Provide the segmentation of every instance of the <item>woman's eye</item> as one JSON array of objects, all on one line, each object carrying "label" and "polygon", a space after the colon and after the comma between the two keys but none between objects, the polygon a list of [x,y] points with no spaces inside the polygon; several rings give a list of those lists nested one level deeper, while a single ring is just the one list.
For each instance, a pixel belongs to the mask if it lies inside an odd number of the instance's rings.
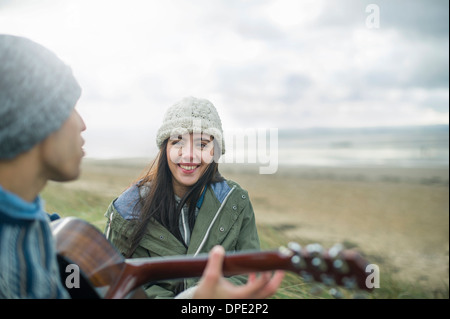
[{"label": "woman's eye", "polygon": [[201,148],[202,149],[203,149],[208,146],[209,142],[203,142],[199,143],[197,147]]},{"label": "woman's eye", "polygon": [[182,144],[184,144],[182,140],[175,140],[171,142],[173,146],[177,146],[180,147],[184,145]]}]

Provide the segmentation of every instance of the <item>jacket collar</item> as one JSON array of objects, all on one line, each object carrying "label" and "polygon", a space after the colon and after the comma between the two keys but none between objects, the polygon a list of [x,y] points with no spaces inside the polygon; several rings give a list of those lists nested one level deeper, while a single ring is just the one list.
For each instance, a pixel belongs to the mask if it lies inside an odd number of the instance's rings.
[{"label": "jacket collar", "polygon": [[43,210],[43,202],[38,195],[32,203],[28,202],[24,200],[17,195],[8,191],[7,191],[0,186],[0,214],[13,219],[26,220],[30,221],[33,220],[42,220],[47,221],[47,214]]}]

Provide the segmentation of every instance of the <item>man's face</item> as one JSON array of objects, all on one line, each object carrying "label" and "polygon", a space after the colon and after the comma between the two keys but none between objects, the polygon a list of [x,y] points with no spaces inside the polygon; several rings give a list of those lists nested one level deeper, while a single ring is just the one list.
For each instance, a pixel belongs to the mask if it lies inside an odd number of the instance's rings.
[{"label": "man's face", "polygon": [[41,151],[43,167],[43,172],[49,180],[60,181],[69,181],[78,178],[80,171],[80,166],[84,151],[82,147],[84,143],[84,139],[82,138],[81,134],[86,128],[84,121],[75,109],[74,109],[68,119],[63,124],[59,130],[52,133],[42,142]]}]

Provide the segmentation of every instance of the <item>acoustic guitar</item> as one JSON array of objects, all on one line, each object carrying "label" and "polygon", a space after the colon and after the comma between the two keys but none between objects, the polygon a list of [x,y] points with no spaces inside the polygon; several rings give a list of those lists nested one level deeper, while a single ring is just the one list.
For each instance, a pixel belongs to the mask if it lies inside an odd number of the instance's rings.
[{"label": "acoustic guitar", "polygon": [[[51,223],[53,234],[56,240],[56,246],[61,275],[64,284],[71,274],[69,265],[76,265],[79,272],[78,286],[68,290],[72,298],[105,298],[109,299],[136,298],[146,298],[142,285],[161,280],[195,277],[201,277],[208,259],[208,254],[193,256],[178,256],[147,258],[125,259],[97,228],[87,222],[77,218],[61,218]],[[312,244],[303,248],[295,243],[291,243],[287,246],[271,251],[244,251],[233,253],[227,253],[224,258],[223,269],[224,277],[252,272],[276,270],[283,270],[295,273],[307,280],[317,281],[329,285],[341,286],[370,291],[366,284],[367,273],[365,272],[368,262],[354,250],[346,250],[336,246],[325,251],[319,244]]]}]

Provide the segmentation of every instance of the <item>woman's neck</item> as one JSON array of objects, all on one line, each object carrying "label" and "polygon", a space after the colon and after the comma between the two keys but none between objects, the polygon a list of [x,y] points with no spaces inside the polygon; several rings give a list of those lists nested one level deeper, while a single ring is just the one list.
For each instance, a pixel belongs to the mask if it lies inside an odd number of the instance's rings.
[{"label": "woman's neck", "polygon": [[183,198],[186,193],[190,190],[190,187],[178,184],[179,183],[174,182],[173,184],[173,188],[174,194],[180,198]]}]

